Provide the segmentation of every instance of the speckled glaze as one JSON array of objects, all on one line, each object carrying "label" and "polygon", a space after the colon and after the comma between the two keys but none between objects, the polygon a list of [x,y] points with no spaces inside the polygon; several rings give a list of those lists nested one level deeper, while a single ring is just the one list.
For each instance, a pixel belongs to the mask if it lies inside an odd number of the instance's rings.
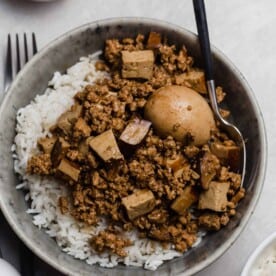
[{"label": "speckled glaze", "polygon": [[67,33],[51,43],[37,54],[24,68],[18,75],[9,90],[2,103],[0,111],[0,203],[2,211],[7,220],[18,236],[33,252],[50,265],[67,275],[178,275],[192,275],[210,264],[225,252],[235,241],[243,229],[254,210],[262,188],[266,165],[266,138],[262,115],[250,88],[241,74],[225,56],[215,48],[212,49],[214,54],[216,73],[215,77],[217,85],[222,85],[228,93],[226,101],[232,113],[232,119],[242,132],[247,142],[247,171],[244,186],[247,190],[247,195],[237,209],[237,214],[226,227],[216,233],[210,234],[195,248],[187,252],[181,257],[165,263],[154,272],[138,268],[121,266],[111,269],[102,268],[96,265],[90,266],[83,261],[77,260],[61,251],[53,239],[32,224],[31,216],[26,213],[27,206],[22,192],[15,189],[18,180],[13,171],[13,162],[10,149],[15,135],[15,121],[16,111],[30,102],[36,94],[43,93],[54,71],[63,71],[68,67],[76,63],[79,57],[90,54],[102,48],[107,38],[133,37],[138,33],[147,33],[152,30],[159,32],[166,36],[169,42],[179,45],[185,44],[200,66],[200,53],[196,36],[183,28],[164,22],[141,18],[115,18],[87,24]]}]

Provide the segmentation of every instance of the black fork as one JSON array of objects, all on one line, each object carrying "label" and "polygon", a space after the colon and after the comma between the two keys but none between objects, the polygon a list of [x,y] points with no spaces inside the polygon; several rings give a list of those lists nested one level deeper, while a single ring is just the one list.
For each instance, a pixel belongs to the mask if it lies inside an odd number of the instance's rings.
[{"label": "black fork", "polygon": [[[6,92],[17,74],[30,59],[34,55],[37,53],[37,48],[36,37],[34,33],[29,34],[25,33],[21,35],[17,33],[14,35],[8,34],[7,45],[6,69],[5,73],[4,82],[4,88]],[[34,256],[32,252],[20,241],[19,247],[20,261],[20,274],[23,276],[34,276]]]},{"label": "black fork", "polygon": [[25,32],[22,36],[17,33],[15,36],[8,34],[7,46],[6,69],[4,83],[4,88],[6,92],[11,83],[17,74],[29,60],[31,57],[37,53],[37,48],[36,37],[34,33],[28,36]]}]

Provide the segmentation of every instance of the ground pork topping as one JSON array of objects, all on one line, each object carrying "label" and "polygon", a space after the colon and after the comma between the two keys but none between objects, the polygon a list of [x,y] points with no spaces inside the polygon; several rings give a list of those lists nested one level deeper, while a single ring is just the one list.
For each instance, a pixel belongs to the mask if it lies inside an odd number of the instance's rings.
[{"label": "ground pork topping", "polygon": [[[216,231],[224,227],[235,214],[238,202],[245,196],[245,191],[241,186],[241,176],[232,167],[237,153],[237,147],[233,141],[217,127],[212,130],[210,141],[202,146],[194,146],[189,137],[183,141],[177,141],[170,135],[161,138],[155,131],[150,122],[144,118],[144,108],[150,96],[160,88],[169,85],[179,85],[191,87],[206,98],[205,80],[203,71],[193,67],[193,60],[186,48],[168,44],[159,34],[151,33],[148,41],[146,36],[139,35],[135,38],[110,39],[105,42],[104,59],[96,63],[96,70],[110,72],[110,77],[89,85],[77,92],[74,98],[75,102],[71,109],[61,115],[55,125],[51,127],[51,138],[46,137],[38,142],[40,153],[29,158],[27,170],[28,174],[47,175],[61,179],[68,188],[68,196],[59,198],[58,203],[62,214],[69,214],[81,223],[94,226],[104,217],[108,227],[91,238],[90,243],[92,248],[99,253],[107,251],[122,257],[127,256],[127,247],[133,243],[123,235],[125,231],[137,230],[139,237],[151,239],[163,243],[172,244],[177,251],[184,252],[195,243],[199,230]],[[216,89],[219,101],[223,101],[226,94],[220,87]],[[116,226],[116,231],[109,226]]]},{"label": "ground pork topping", "polygon": [[127,252],[123,249],[133,243],[128,239],[127,239],[120,237],[116,234],[109,231],[101,231],[98,235],[91,239],[90,243],[93,248],[99,253],[101,253],[107,250],[118,255],[118,256],[123,257],[127,256]]}]

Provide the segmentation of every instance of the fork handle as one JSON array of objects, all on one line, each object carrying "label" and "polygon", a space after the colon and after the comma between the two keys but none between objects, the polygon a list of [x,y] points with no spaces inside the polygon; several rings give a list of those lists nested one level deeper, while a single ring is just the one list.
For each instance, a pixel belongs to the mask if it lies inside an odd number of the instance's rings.
[{"label": "fork handle", "polygon": [[213,62],[210,47],[209,34],[208,30],[206,14],[205,9],[204,0],[193,0],[194,11],[195,15],[196,22],[201,51],[203,57],[205,69],[205,73],[206,81],[212,80],[214,79],[213,66]]}]

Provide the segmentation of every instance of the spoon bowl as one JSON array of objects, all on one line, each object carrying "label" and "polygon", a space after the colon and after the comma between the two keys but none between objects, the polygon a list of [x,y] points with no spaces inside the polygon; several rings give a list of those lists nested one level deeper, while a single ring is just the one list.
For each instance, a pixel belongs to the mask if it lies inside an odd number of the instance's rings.
[{"label": "spoon bowl", "polygon": [[214,80],[209,80],[211,81],[207,81],[207,90],[209,95],[210,101],[211,106],[214,113],[215,117],[220,124],[220,127],[225,130],[225,131],[229,136],[232,140],[233,139],[240,148],[240,155],[237,166],[236,165],[237,170],[241,175],[241,188],[243,185],[246,169],[246,150],[245,141],[239,129],[234,125],[230,123],[222,117],[219,111],[219,109],[216,97],[215,84]]}]

